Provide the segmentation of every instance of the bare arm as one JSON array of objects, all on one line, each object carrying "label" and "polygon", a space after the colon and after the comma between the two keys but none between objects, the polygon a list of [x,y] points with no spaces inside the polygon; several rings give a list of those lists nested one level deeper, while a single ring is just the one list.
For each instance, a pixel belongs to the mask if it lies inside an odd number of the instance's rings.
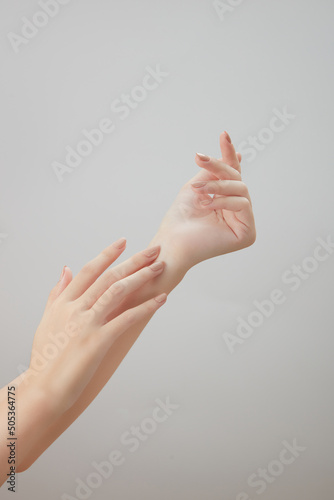
[{"label": "bare arm", "polygon": [[[78,400],[72,407],[57,420],[55,420],[46,428],[27,459],[20,464],[19,472],[23,471],[30,467],[35,460],[70,426],[95,398],[109,380],[135,342],[153,315],[153,313],[134,325],[123,335],[119,337],[107,353],[95,373],[94,377],[88,384]],[[148,247],[161,244],[161,251],[158,259],[165,262],[164,272],[152,282],[142,288],[135,297],[130,298],[123,307],[132,307],[164,292],[169,293],[182,279],[186,272],[186,268],[174,257],[173,248],[169,249],[168,241],[158,234]]]},{"label": "bare arm", "polygon": [[8,481],[8,488],[14,488],[10,491],[15,491],[15,481],[11,480],[19,470],[22,463],[29,454],[36,443],[41,441],[50,425],[58,419],[59,413],[41,389],[35,384],[18,384],[16,379],[0,390],[0,414],[1,418],[0,435],[1,444],[0,449],[0,486]]},{"label": "bare arm", "polygon": [[[236,154],[227,134],[222,134],[220,140],[222,156],[219,160],[201,155],[196,155],[196,163],[202,170],[184,186],[165,217],[157,234],[149,246],[160,245],[161,249],[159,259],[165,262],[164,272],[153,280],[140,288],[137,293],[129,296],[119,308],[114,310],[107,319],[111,320],[125,308],[132,307],[162,292],[169,293],[182,279],[190,268],[203,260],[247,247],[255,241],[255,228],[251,202],[247,188],[241,180],[240,155]],[[141,319],[136,321],[123,335],[119,336],[100,363],[94,374],[74,404],[56,420],[52,420],[25,460],[20,463],[19,471],[26,470],[43,452],[85,409],[94,399],[111,377],[150,319],[152,315],[148,314]],[[209,198],[208,193],[214,193],[213,199]],[[65,281],[69,282],[71,278],[65,277]]]},{"label": "bare arm", "polygon": [[[55,292],[60,289],[62,281],[58,284],[50,295],[43,317],[34,337],[30,367],[22,376],[0,391],[0,447],[1,485],[5,482],[8,474],[22,471],[35,455],[37,447],[41,446],[43,451],[50,445],[50,430],[55,425],[61,426],[59,433],[63,432],[68,413],[74,405],[80,404],[84,395],[89,394],[86,390],[105,356],[106,352],[110,353],[118,339],[134,325],[147,321],[166,301],[167,294],[163,293],[146,300],[138,300],[132,305],[128,299],[149,282],[157,278],[164,270],[164,262],[155,260],[161,249],[157,246],[153,256],[145,250],[103,273],[120,255],[125,247],[125,238],[120,242],[115,242],[88,263],[58,296]],[[72,422],[79,413],[72,412]],[[120,308],[120,304],[129,304]]]}]

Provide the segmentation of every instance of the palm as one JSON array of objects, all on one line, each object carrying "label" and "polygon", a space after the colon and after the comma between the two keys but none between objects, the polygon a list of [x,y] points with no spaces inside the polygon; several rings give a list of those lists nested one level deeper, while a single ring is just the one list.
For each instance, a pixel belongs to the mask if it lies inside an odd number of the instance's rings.
[{"label": "palm", "polygon": [[[237,249],[238,239],[236,236],[242,229],[241,224],[236,217],[234,213],[223,209],[217,210],[204,209],[198,206],[196,202],[198,197],[192,190],[189,182],[181,190],[170,209],[167,213],[163,222],[164,227],[168,226],[169,230],[172,231],[186,255],[192,254],[192,250],[196,252],[198,262],[215,256],[230,252]],[[202,180],[204,178],[216,179],[214,175],[209,176],[207,172],[202,171],[190,181]]]}]

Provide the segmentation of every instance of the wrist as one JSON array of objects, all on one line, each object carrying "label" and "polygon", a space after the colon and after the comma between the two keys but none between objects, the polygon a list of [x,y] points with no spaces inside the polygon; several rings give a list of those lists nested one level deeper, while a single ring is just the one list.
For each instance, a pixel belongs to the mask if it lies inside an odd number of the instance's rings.
[{"label": "wrist", "polygon": [[24,394],[24,398],[30,401],[32,406],[36,408],[36,411],[44,424],[48,426],[60,416],[63,412],[61,402],[52,392],[48,383],[42,372],[39,372],[29,367],[24,373],[22,378],[22,382],[19,387],[19,391]]},{"label": "wrist", "polygon": [[173,238],[169,232],[159,230],[148,245],[148,248],[158,245],[160,246],[160,251],[157,261],[163,261],[165,265],[163,272],[152,281],[143,286],[134,297],[127,302],[127,307],[133,307],[144,301],[163,293],[169,294],[182,280],[189,269],[186,262],[183,258],[183,254],[175,244]]},{"label": "wrist", "polygon": [[164,261],[170,277],[177,281],[181,281],[185,275],[192,266],[180,243],[176,233],[159,227],[159,230],[151,241],[148,246],[160,245],[161,248],[158,260]]},{"label": "wrist", "polygon": [[45,433],[49,428],[58,418],[60,414],[54,400],[48,393],[47,388],[40,384],[38,377],[33,375],[29,368],[23,375],[25,375],[25,383],[21,383],[16,386],[16,408],[18,425],[15,436],[16,436],[18,445],[18,452],[16,462],[16,472],[19,473],[30,467],[25,465],[30,462],[30,458],[32,451]]}]

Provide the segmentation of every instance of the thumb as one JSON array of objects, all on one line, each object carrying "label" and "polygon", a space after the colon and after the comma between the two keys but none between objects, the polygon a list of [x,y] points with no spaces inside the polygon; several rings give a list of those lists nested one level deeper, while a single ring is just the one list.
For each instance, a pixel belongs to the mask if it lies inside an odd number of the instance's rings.
[{"label": "thumb", "polygon": [[69,284],[72,280],[72,273],[71,269],[67,266],[64,266],[59,281],[51,291],[48,299],[47,306],[48,307],[54,302],[65,289]]}]

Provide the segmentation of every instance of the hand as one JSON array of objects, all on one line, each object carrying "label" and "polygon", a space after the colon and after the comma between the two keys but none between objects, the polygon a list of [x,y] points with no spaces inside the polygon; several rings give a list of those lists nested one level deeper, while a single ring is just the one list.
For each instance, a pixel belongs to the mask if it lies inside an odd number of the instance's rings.
[{"label": "hand", "polygon": [[[251,201],[247,187],[241,180],[240,154],[235,151],[228,134],[225,132],[220,135],[220,143],[222,158],[218,159],[197,154],[195,160],[201,171],[187,183],[183,186],[173,204],[167,213],[159,229],[160,234],[156,241],[168,240],[173,247],[175,255],[181,255],[185,264],[189,268],[201,261],[212,257],[242,249],[254,243],[256,236],[256,231]],[[208,194],[214,194],[212,199]]]},{"label": "hand", "polygon": [[75,403],[93,376],[105,355],[116,340],[135,323],[151,316],[166,300],[167,295],[163,293],[132,308],[123,308],[123,313],[114,315],[112,321],[107,318],[125,302],[143,286],[161,274],[164,268],[164,262],[153,262],[159,254],[160,246],[139,253],[126,261],[107,271],[106,270],[121,254],[125,247],[125,238],[107,248],[93,260],[84,266],[77,276],[71,281],[71,274],[65,270],[60,282],[51,293],[42,320],[34,337],[32,355],[29,368],[24,379],[42,389],[54,403],[56,411],[62,414]]}]

